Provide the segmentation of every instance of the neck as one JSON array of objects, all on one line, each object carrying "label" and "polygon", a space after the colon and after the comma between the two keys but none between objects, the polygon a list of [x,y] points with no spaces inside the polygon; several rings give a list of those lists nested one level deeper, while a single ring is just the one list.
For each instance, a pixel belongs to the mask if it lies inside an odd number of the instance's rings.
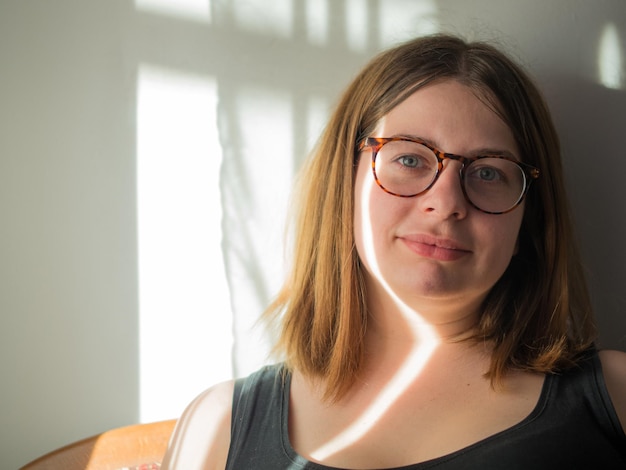
[{"label": "neck", "polygon": [[400,364],[406,365],[406,379],[415,372],[429,365],[440,364],[450,367],[459,358],[474,356],[474,353],[485,354],[484,346],[477,346],[475,341],[462,341],[474,336],[480,316],[481,298],[477,298],[472,301],[468,298],[458,299],[421,299],[409,305],[391,292],[385,289],[368,288],[368,308],[369,314],[365,347],[366,354],[365,363],[366,374],[378,371],[397,371]]},{"label": "neck", "polygon": [[415,299],[403,300],[392,292],[382,288],[374,289],[368,288],[368,305],[369,315],[368,332],[382,340],[386,338],[391,340],[395,343],[401,342],[416,345],[433,342],[438,344],[457,343],[461,339],[469,337],[474,333],[480,317],[480,310],[484,296],[472,299],[468,297],[459,298]]}]

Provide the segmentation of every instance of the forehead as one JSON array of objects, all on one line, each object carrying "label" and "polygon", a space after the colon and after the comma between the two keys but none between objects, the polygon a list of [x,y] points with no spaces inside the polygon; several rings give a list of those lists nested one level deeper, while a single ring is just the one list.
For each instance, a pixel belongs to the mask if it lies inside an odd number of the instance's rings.
[{"label": "forehead", "polygon": [[517,146],[512,132],[488,100],[469,87],[453,80],[450,80],[427,85],[415,91],[380,120],[375,132],[377,137],[412,136],[426,140],[446,152],[464,154],[470,154],[482,149],[499,150],[518,155]]}]

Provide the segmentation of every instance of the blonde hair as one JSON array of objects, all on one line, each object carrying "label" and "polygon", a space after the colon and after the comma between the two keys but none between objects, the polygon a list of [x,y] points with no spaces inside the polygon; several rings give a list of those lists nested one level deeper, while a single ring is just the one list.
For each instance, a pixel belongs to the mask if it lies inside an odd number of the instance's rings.
[{"label": "blonde hair", "polygon": [[377,55],[362,71],[345,91],[316,148],[301,173],[301,195],[295,233],[293,267],[290,276],[274,302],[267,308],[266,317],[280,321],[280,334],[277,348],[284,356],[287,364],[308,376],[323,379],[327,399],[338,399],[350,388],[361,368],[368,314],[362,267],[354,246],[353,221],[357,144],[370,134],[383,116],[418,89],[436,81],[456,80],[470,87],[504,119],[513,133],[524,161],[539,168],[542,175],[527,195],[517,254],[487,297],[475,339],[493,341],[494,347],[489,375],[495,384],[512,368],[540,372],[551,372],[571,366],[579,355],[592,345],[595,335],[591,305],[574,237],[563,180],[559,141],[547,107],[536,86],[522,69],[499,50],[485,43],[467,43],[457,37],[438,35],[413,40]]}]

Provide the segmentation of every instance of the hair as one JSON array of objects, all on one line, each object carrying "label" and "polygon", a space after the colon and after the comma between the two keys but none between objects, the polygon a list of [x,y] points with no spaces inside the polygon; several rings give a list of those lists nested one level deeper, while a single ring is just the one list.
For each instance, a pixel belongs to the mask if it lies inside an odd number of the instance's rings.
[{"label": "hair", "polygon": [[540,169],[540,177],[526,196],[523,221],[519,232],[519,249],[506,270],[486,297],[474,340],[491,341],[494,345],[488,377],[497,385],[508,371],[514,369],[544,373],[556,372],[573,366],[580,355],[592,345],[596,334],[590,301],[574,234],[564,185],[559,140],[545,101],[532,80],[514,61],[493,46],[480,42],[469,43],[450,35],[435,35],[410,41],[379,54],[362,70],[345,91],[318,144],[302,170],[299,183],[301,190],[295,229],[293,266],[286,283],[265,313],[266,317],[280,322],[280,331],[276,349],[282,353],[288,367],[297,369],[307,376],[324,380],[325,399],[337,400],[347,392],[357,378],[362,362],[368,313],[362,266],[355,248],[353,231],[354,191],[358,143],[373,132],[380,119],[418,89],[436,82],[454,80],[467,86],[505,121],[513,134],[524,161]]}]

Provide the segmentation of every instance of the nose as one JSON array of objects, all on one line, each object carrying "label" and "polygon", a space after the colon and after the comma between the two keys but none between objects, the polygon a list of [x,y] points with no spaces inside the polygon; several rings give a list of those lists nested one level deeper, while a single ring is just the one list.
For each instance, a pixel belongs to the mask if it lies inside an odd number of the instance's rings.
[{"label": "nose", "polygon": [[437,216],[443,219],[462,219],[466,217],[469,207],[461,186],[460,175],[461,163],[453,160],[444,160],[443,167],[437,179],[431,188],[421,195],[417,197],[419,207],[421,211]]}]

